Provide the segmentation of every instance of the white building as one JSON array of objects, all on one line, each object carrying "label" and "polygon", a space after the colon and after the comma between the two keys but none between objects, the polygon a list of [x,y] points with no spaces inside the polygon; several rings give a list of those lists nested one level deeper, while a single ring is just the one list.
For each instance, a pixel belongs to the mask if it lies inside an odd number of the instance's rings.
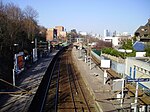
[{"label": "white building", "polygon": [[113,38],[113,37],[108,36],[106,37],[101,38],[104,39],[102,40],[108,42],[112,42]]},{"label": "white building", "polygon": [[115,36],[113,39],[113,43],[112,41],[114,47],[115,46],[121,46],[122,45],[124,40],[131,39],[133,37],[129,36]]},{"label": "white building", "polygon": [[112,42],[113,46],[116,47],[121,46],[123,41],[124,40],[131,39],[131,36],[116,36],[114,37],[110,36],[106,36],[108,37],[103,37],[103,41]]},{"label": "white building", "polygon": [[124,36],[128,36],[131,35],[127,32],[123,32],[122,35]]},{"label": "white building", "polygon": [[87,34],[87,32],[84,32],[80,31],[79,34],[83,36],[86,36]]},{"label": "white building", "polygon": [[130,36],[132,35],[128,32],[124,32],[122,33],[118,32],[117,31],[116,36]]},{"label": "white building", "polygon": [[119,46],[120,45],[119,38],[120,37],[113,37],[112,42],[113,46]]},{"label": "white building", "polygon": [[84,39],[85,38],[76,38],[76,42],[79,43],[83,43]]}]

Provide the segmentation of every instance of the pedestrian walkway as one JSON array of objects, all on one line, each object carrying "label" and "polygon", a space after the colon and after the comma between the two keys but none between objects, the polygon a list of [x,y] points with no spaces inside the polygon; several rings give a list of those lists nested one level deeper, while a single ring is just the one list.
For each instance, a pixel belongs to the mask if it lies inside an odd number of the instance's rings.
[{"label": "pedestrian walkway", "polygon": [[[38,62],[34,63],[32,67],[27,70],[23,73],[19,75],[16,81],[16,87],[21,89],[16,89],[12,91],[17,93],[15,94],[6,94],[0,95],[0,112],[22,112],[27,111],[30,104],[35,94],[42,79],[53,57],[58,51],[56,49],[56,51],[52,53],[46,58],[41,58],[43,59],[38,60]],[[19,93],[21,94],[18,94]]]},{"label": "pedestrian walkway", "polygon": [[78,59],[79,51],[74,48],[73,47],[72,54],[73,58],[75,63],[76,63],[77,67],[80,72],[82,77],[90,92],[90,93],[93,97],[95,99],[95,103],[98,108],[98,111],[103,112],[103,111],[106,112],[106,111],[109,112],[116,112],[114,111],[118,112],[116,108],[120,108],[120,102],[116,101],[112,101],[108,99],[111,99],[113,95],[114,96],[111,91],[111,87],[107,84],[104,85],[103,78],[104,80],[103,73],[104,75],[103,71],[92,62],[91,66],[91,70],[90,67],[90,62],[89,60],[86,64],[84,60]]}]

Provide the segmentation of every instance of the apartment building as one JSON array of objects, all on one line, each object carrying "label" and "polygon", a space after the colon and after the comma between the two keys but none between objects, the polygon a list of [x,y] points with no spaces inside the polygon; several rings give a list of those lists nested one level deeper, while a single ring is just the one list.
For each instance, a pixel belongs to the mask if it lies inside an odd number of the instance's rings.
[{"label": "apartment building", "polygon": [[150,36],[150,19],[148,19],[148,22],[143,26],[141,26],[136,30],[135,35],[139,37],[146,37]]}]

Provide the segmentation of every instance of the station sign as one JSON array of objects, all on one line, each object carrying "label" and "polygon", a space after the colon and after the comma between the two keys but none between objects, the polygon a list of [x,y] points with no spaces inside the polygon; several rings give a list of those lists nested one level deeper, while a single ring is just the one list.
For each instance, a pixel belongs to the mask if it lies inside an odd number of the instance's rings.
[{"label": "station sign", "polygon": [[110,68],[110,60],[101,60],[101,67],[104,68]]},{"label": "station sign", "polygon": [[149,82],[150,80],[150,78],[138,78],[134,79],[127,79],[127,82]]},{"label": "station sign", "polygon": [[19,53],[14,55],[14,72],[15,70],[16,74],[20,74],[24,69],[24,64],[25,66],[24,59],[24,52],[19,52]]},{"label": "station sign", "polygon": [[37,48],[34,48],[33,51],[33,62],[36,62],[38,60],[37,53]]}]

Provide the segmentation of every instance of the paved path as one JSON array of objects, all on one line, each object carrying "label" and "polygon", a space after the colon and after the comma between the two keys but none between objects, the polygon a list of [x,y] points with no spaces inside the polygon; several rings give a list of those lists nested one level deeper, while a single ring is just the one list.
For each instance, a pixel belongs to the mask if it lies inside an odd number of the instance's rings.
[{"label": "paved path", "polygon": [[[24,89],[28,91],[30,92],[28,93],[14,95],[10,94],[1,95],[0,98],[0,112],[25,112],[27,111],[30,104],[34,96],[41,81],[51,61],[51,60],[53,57],[57,52],[56,50],[53,54],[52,52],[49,57],[40,59],[40,60],[36,63],[30,68],[23,73],[19,75],[16,81],[17,83],[17,87]],[[18,89],[13,90],[16,92],[20,92],[22,90]]]},{"label": "paved path", "polygon": [[80,61],[78,58],[79,54],[78,49],[77,51],[74,47],[72,51],[72,52],[74,60],[74,62],[75,62],[77,66],[79,71],[80,71],[81,75],[87,86],[91,94],[95,100],[95,102],[98,108],[98,111],[103,112],[103,111],[106,112],[118,112],[116,108],[116,107],[120,108],[120,105],[117,105],[121,102],[115,101],[115,102],[110,100],[106,100],[113,97],[114,96],[111,91],[111,87],[108,84],[104,85],[103,84],[103,71],[96,66],[94,65],[96,64],[92,63],[92,67],[91,67],[92,69],[90,70],[90,62],[85,63],[84,61],[80,59]]}]

